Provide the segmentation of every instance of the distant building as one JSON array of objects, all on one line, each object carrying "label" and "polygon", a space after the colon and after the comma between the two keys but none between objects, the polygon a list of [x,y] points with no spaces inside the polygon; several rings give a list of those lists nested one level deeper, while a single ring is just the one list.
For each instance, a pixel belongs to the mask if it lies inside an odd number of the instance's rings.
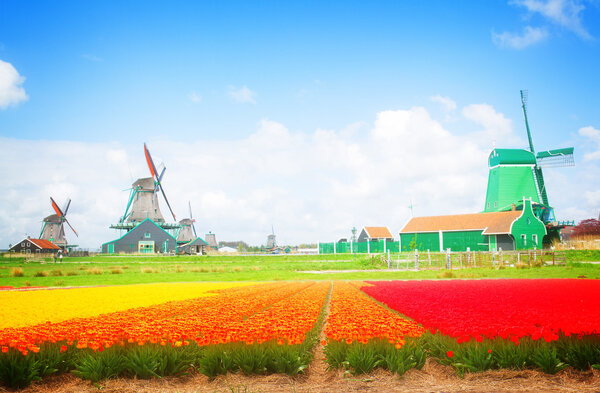
[{"label": "distant building", "polygon": [[56,245],[48,240],[42,239],[34,239],[27,237],[16,244],[9,248],[9,252],[22,253],[26,254],[55,253],[62,249]]},{"label": "distant building", "polygon": [[206,253],[206,248],[209,244],[199,237],[198,237],[193,240],[187,243],[181,244],[178,245],[178,253],[183,254],[191,254],[202,255]]},{"label": "distant building", "polygon": [[226,246],[219,248],[218,251],[224,253],[236,253],[238,250],[234,248]]},{"label": "distant building", "polygon": [[442,251],[449,248],[453,251],[490,251],[499,249],[506,250],[542,248],[543,237],[548,233],[543,222],[537,218],[532,209],[532,203],[530,199],[523,199],[522,210],[453,215],[421,217],[413,217],[400,232],[400,246],[402,251],[409,251],[416,248],[421,251]]},{"label": "distant building", "polygon": [[208,245],[209,249],[219,250],[218,249],[218,244],[216,240],[216,235],[211,232],[210,231],[207,235],[206,233],[205,239]]},{"label": "distant building", "polygon": [[176,238],[165,230],[150,218],[146,218],[130,230],[124,235],[118,239],[102,244],[102,253],[106,253],[110,254],[117,253],[173,253],[177,252],[177,245]]},{"label": "distant building", "polygon": [[387,227],[364,227],[360,233],[358,238],[358,242],[363,242],[375,240],[381,240],[385,239],[387,241],[393,241],[393,236],[390,231]]}]

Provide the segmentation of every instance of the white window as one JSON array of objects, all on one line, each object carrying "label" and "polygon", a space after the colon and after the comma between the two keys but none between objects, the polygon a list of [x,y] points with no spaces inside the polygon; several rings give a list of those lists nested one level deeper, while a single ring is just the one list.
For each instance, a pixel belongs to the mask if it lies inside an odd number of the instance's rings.
[{"label": "white window", "polygon": [[535,234],[533,235],[532,236],[533,243],[536,247],[538,244],[537,235]]},{"label": "white window", "polygon": [[494,207],[497,207],[497,201],[494,202]]},{"label": "white window", "polygon": [[523,242],[523,244],[525,247],[527,243],[526,236],[527,235],[523,234],[522,233],[521,238]]},{"label": "white window", "polygon": [[147,233],[149,232],[145,233],[145,238],[151,238],[151,233]]}]

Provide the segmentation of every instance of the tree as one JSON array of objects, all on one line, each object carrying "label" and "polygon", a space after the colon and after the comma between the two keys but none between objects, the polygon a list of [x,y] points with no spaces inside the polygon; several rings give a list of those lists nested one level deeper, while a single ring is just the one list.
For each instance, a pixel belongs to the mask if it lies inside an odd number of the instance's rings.
[{"label": "tree", "polygon": [[594,236],[600,236],[600,221],[595,219],[587,219],[581,221],[573,230],[572,236],[578,237],[581,236],[585,236],[589,235]]}]

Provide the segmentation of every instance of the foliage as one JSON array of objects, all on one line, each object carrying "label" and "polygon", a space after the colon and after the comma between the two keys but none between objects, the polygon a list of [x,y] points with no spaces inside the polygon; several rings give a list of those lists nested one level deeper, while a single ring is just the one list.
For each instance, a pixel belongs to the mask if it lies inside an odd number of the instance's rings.
[{"label": "foliage", "polygon": [[590,235],[600,236],[600,221],[596,219],[587,219],[581,221],[578,225],[573,228],[572,236],[575,237]]}]

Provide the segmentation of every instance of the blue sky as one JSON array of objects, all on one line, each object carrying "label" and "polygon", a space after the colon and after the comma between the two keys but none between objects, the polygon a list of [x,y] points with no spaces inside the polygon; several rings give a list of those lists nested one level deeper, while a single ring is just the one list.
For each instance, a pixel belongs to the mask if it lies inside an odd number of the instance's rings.
[{"label": "blue sky", "polygon": [[[498,147],[526,147],[518,90],[529,89],[529,115],[536,150],[575,146],[578,167],[558,170],[547,186],[559,217],[580,219],[598,215],[600,199],[598,164],[600,147],[600,72],[600,2],[568,0],[364,2],[116,2],[37,2],[4,0],[0,4],[0,86],[0,169],[8,178],[9,195],[0,200],[0,221],[10,228],[0,236],[0,246],[38,231],[40,218],[48,214],[47,195],[77,195],[88,204],[71,207],[84,230],[78,242],[90,248],[115,236],[107,228],[125,202],[119,193],[102,216],[88,206],[98,192],[86,196],[86,191],[98,187],[104,192],[128,187],[132,177],[147,176],[139,151],[144,140],[150,144],[153,154],[164,160],[175,204],[184,212],[187,198],[198,208],[198,230],[220,232],[222,240],[244,239],[255,244],[264,243],[272,223],[283,241],[295,243],[346,236],[346,227],[386,224],[396,233],[408,217],[407,200],[415,199],[420,215],[453,213],[481,209],[487,173],[485,157],[495,142]],[[378,154],[388,144],[377,139],[383,129],[424,141],[421,145],[399,139],[397,151],[413,145],[405,163],[392,153]],[[444,190],[445,199],[423,195],[446,177],[462,185],[460,176],[472,169],[476,183]],[[434,132],[439,126],[453,138],[454,154],[441,150],[445,160],[462,160],[439,169],[428,165],[441,159],[436,146],[444,139]],[[76,160],[81,152],[118,155],[110,176],[98,174],[104,161]],[[373,208],[353,215],[346,213],[383,202],[399,206],[386,212]],[[394,165],[409,166],[417,176],[383,173]],[[194,172],[197,186],[178,189],[175,182]],[[472,143],[479,149],[466,159],[461,149]],[[402,113],[416,122],[414,127],[403,128]],[[32,208],[20,207],[24,193],[31,197]],[[79,177],[97,176],[95,185],[86,185]],[[318,167],[312,154],[330,155]],[[254,177],[236,174],[256,165]],[[18,174],[21,167],[47,176]],[[387,118],[402,122],[380,128]],[[232,213],[242,205],[253,214]],[[586,203],[572,201],[587,192]],[[368,168],[376,173],[356,175]],[[260,139],[252,153],[246,150]],[[127,167],[117,176],[121,164]]]}]

